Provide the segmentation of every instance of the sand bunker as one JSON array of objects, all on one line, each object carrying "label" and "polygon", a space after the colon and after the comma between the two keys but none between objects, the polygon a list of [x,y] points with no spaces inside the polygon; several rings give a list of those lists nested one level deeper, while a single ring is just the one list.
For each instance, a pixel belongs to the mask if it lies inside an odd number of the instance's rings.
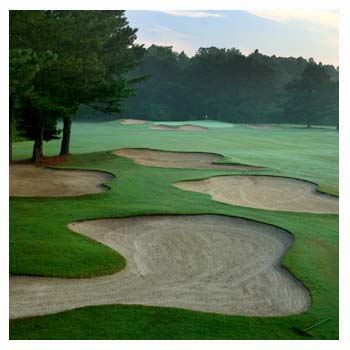
[{"label": "sand bunker", "polygon": [[178,168],[201,169],[230,170],[237,170],[241,171],[250,170],[260,170],[264,168],[238,164],[214,164],[225,157],[217,154],[194,152],[176,152],[145,149],[140,149],[126,148],[124,149],[120,149],[113,152],[114,154],[119,156],[133,159],[138,164],[148,166],[153,166],[167,168]]},{"label": "sand bunker", "polygon": [[281,129],[277,127],[272,125],[258,124],[247,124],[246,126],[250,128],[256,129],[259,130],[278,130]]},{"label": "sand bunker", "polygon": [[158,130],[183,131],[204,131],[208,130],[208,128],[196,125],[184,124],[186,125],[176,126],[172,126],[160,124],[156,125],[154,125],[150,126],[150,129]]},{"label": "sand bunker", "polygon": [[127,267],[121,272],[108,276],[85,279],[70,279],[15,276],[10,278],[10,317],[14,318],[52,313],[90,305],[115,304],[137,304],[157,306],[186,308],[200,311],[253,316],[277,316],[294,314],[306,311],[311,302],[308,290],[286,270],[280,266],[280,260],[293,241],[292,236],[287,232],[272,226],[242,219],[213,215],[185,215],[183,216],[150,216],[120,219],[106,219],[73,223],[69,225],[70,229],[85,235],[118,251],[127,259]]},{"label": "sand bunker", "polygon": [[122,124],[127,125],[137,125],[146,123],[146,121],[145,120],[131,119],[123,119],[119,122]]},{"label": "sand bunker", "polygon": [[114,177],[107,173],[96,171],[68,170],[58,170],[26,164],[15,164],[10,166],[10,196],[31,197],[41,197],[76,196],[93,193],[103,192],[109,189],[103,184]]},{"label": "sand bunker", "polygon": [[211,195],[214,200],[230,204],[246,207],[271,210],[300,212],[321,213],[338,213],[338,200],[336,197],[320,193],[316,191],[317,186],[309,182],[288,178],[268,176],[217,176],[205,180],[193,181],[186,181],[174,183],[174,186],[183,190],[198,192]]}]

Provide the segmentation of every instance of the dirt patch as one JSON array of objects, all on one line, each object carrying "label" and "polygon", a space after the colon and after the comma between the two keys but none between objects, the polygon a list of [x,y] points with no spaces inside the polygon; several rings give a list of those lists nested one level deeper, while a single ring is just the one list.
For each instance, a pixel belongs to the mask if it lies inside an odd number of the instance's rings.
[{"label": "dirt patch", "polygon": [[238,170],[242,171],[249,170],[262,170],[264,168],[247,165],[237,164],[214,164],[225,157],[217,154],[194,152],[175,152],[146,149],[126,148],[124,149],[120,149],[113,152],[114,154],[119,156],[133,159],[138,164],[148,166],[153,166],[167,168],[178,168],[201,169],[230,170]]},{"label": "dirt patch", "polygon": [[207,131],[208,129],[208,128],[196,125],[187,124],[179,126],[172,126],[160,124],[158,125],[152,125],[151,124],[150,129],[158,130],[177,131]]},{"label": "dirt patch", "polygon": [[186,181],[174,183],[174,186],[183,190],[198,192],[212,195],[213,200],[229,204],[252,208],[283,211],[319,213],[338,213],[338,198],[318,192],[316,185],[305,181],[287,178],[270,176],[218,176],[207,179],[196,181]]},{"label": "dirt patch", "polygon": [[76,196],[93,193],[103,192],[109,189],[102,184],[114,177],[107,173],[96,171],[68,170],[61,170],[51,169],[44,167],[27,164],[14,164],[10,166],[10,196],[31,197],[49,197]]},{"label": "dirt patch", "polygon": [[250,128],[256,129],[259,130],[279,130],[281,129],[277,127],[272,125],[262,124],[247,124],[246,126]]},{"label": "dirt patch", "polygon": [[168,307],[176,307],[216,313],[253,316],[280,316],[301,313],[309,308],[311,301],[307,289],[280,265],[281,258],[293,242],[292,236],[287,232],[272,226],[242,219],[213,215],[152,216],[118,219],[107,219],[72,223],[68,227],[116,250],[127,258],[127,266],[123,271],[109,276],[85,279],[70,279],[15,276],[10,278],[10,318],[14,318],[52,313],[90,305],[115,304],[137,304]]},{"label": "dirt patch", "polygon": [[[47,156],[49,157],[44,157],[39,160],[36,164],[42,166],[42,165],[49,166],[57,166],[64,165],[67,159],[67,156]],[[22,160],[16,160],[11,163],[13,164],[28,164],[33,165],[33,163],[31,159],[26,159]]]},{"label": "dirt patch", "polygon": [[127,125],[137,125],[146,123],[146,121],[145,120],[131,119],[123,119],[119,122],[122,124]]}]

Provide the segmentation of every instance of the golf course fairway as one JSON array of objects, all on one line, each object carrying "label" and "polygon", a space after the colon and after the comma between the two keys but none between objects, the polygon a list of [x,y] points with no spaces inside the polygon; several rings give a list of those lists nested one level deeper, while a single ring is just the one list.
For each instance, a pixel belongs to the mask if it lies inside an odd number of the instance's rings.
[{"label": "golf course fairway", "polygon": [[[317,212],[253,207],[236,203],[223,203],[212,199],[209,193],[200,193],[177,188],[172,184],[244,176],[288,178],[315,184],[314,193],[331,198],[336,209],[338,190],[338,132],[333,128],[303,128],[290,125],[278,125],[274,128],[258,128],[207,121],[189,121],[184,123],[207,128],[205,132],[186,130],[151,130],[152,123],[123,123],[116,121],[101,124],[73,123],[71,155],[58,168],[68,170],[94,171],[109,174],[95,186],[108,186],[108,191],[74,196],[10,197],[10,286],[15,287],[12,300],[11,339],[304,339],[303,335],[293,332],[292,326],[302,329],[324,319],[331,320],[309,331],[314,339],[338,339],[338,210]],[[217,154],[213,163],[227,165],[222,167],[181,167],[142,165],[130,157],[118,155],[120,149],[147,149],[172,152]],[[14,158],[18,160],[29,158],[32,142],[19,142],[13,146]],[[59,141],[45,143],[44,153],[48,155],[58,155]],[[252,168],[232,168],[228,165],[246,165]],[[108,294],[105,283],[113,281]],[[257,272],[261,268],[264,278]],[[89,293],[89,284],[94,291]]]}]

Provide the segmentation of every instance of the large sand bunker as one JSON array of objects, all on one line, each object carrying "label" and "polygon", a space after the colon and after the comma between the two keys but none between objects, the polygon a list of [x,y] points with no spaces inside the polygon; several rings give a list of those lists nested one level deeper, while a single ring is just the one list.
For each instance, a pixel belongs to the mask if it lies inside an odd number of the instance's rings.
[{"label": "large sand bunker", "polygon": [[172,126],[160,124],[156,125],[152,125],[151,124],[150,129],[158,130],[183,131],[204,131],[208,130],[208,128],[196,125],[186,124],[179,126]]},{"label": "large sand bunker", "polygon": [[106,191],[108,188],[103,184],[114,177],[107,173],[96,171],[68,170],[59,170],[26,164],[15,164],[10,166],[10,196],[31,197],[45,197],[68,196],[75,196]]},{"label": "large sand bunker", "polygon": [[131,119],[123,119],[119,122],[122,124],[127,125],[137,125],[146,123],[146,121],[145,120]]},{"label": "large sand bunker", "polygon": [[338,213],[338,198],[317,192],[317,186],[311,183],[305,181],[287,178],[270,176],[218,176],[207,179],[196,181],[186,181],[174,183],[174,186],[184,190],[210,194],[214,200],[230,204],[246,207],[271,210],[300,212],[321,213]]},{"label": "large sand bunker", "polygon": [[125,148],[126,149],[120,149],[113,152],[114,154],[119,156],[133,159],[138,164],[148,166],[153,166],[167,168],[178,168],[201,169],[228,170],[237,170],[241,171],[250,170],[259,170],[264,168],[247,165],[237,164],[214,164],[225,157],[216,154],[197,152],[175,152],[158,150]]},{"label": "large sand bunker", "polygon": [[123,271],[109,276],[85,279],[71,279],[16,276],[10,278],[10,318],[14,318],[52,313],[90,305],[115,304],[138,304],[156,306],[186,308],[200,311],[253,316],[277,316],[294,314],[306,311],[311,302],[308,290],[286,270],[280,266],[280,260],[293,241],[292,236],[287,232],[272,226],[242,219],[213,215],[185,215],[183,216],[152,216],[118,219],[106,219],[73,223],[69,225],[70,229],[85,235],[118,251],[127,259],[127,266]]}]

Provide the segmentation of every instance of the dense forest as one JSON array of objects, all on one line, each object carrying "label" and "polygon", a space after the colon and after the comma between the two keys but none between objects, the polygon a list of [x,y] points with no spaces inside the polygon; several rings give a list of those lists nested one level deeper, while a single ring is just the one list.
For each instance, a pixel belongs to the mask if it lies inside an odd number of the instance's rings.
[{"label": "dense forest", "polygon": [[[302,58],[267,56],[256,50],[248,56],[244,55],[236,48],[227,49],[212,47],[199,49],[193,57],[189,57],[183,52],[177,53],[170,47],[153,45],[146,49],[136,42],[137,28],[130,28],[124,11],[53,11],[10,11],[10,158],[12,138],[34,140],[33,161],[39,160],[42,156],[43,141],[62,137],[60,155],[69,154],[70,134],[72,120],[83,121],[102,121],[123,118],[133,118],[160,121],[206,119],[240,123],[298,123],[310,126],[316,124],[338,125],[338,68]],[[63,120],[63,131],[57,127],[57,122]]]},{"label": "dense forest", "polygon": [[[177,120],[210,119],[241,123],[291,123],[336,125],[338,118],[338,71],[334,66],[317,64],[311,59],[307,60],[303,58],[267,56],[260,53],[256,50],[248,56],[242,55],[238,49],[200,48],[194,57],[190,58],[183,52],[179,54],[173,51],[171,47],[152,46],[148,48],[142,63],[134,69],[131,76],[142,76],[146,78],[137,86],[137,93],[125,100],[123,117],[151,120]],[[101,118],[112,119],[116,116],[99,115],[83,106],[78,115],[81,120]]]},{"label": "dense forest", "polygon": [[[334,106],[330,109],[329,103],[337,104],[336,98],[332,101],[319,99],[305,102],[315,102],[314,106],[304,104],[301,110],[294,110],[295,91],[290,87],[294,84],[301,82],[300,90],[304,85],[311,84],[310,88],[315,90],[315,97],[322,91],[334,94],[337,89],[338,71],[332,66],[316,65],[312,59],[308,61],[302,58],[295,58],[271,57],[260,54],[257,50],[248,56],[244,56],[236,49],[200,48],[194,58],[189,58],[183,53],[178,54],[174,52],[170,48],[153,46],[149,48],[142,64],[136,68],[135,74],[151,76],[139,85],[137,95],[126,100],[125,113],[131,117],[142,116],[150,116],[150,119],[168,120],[205,119],[215,119],[232,122],[298,122],[306,123],[307,116],[305,113],[308,109],[312,109],[311,123],[334,122],[337,118],[337,114],[334,110]],[[308,74],[307,67],[313,67],[315,77]]]}]

